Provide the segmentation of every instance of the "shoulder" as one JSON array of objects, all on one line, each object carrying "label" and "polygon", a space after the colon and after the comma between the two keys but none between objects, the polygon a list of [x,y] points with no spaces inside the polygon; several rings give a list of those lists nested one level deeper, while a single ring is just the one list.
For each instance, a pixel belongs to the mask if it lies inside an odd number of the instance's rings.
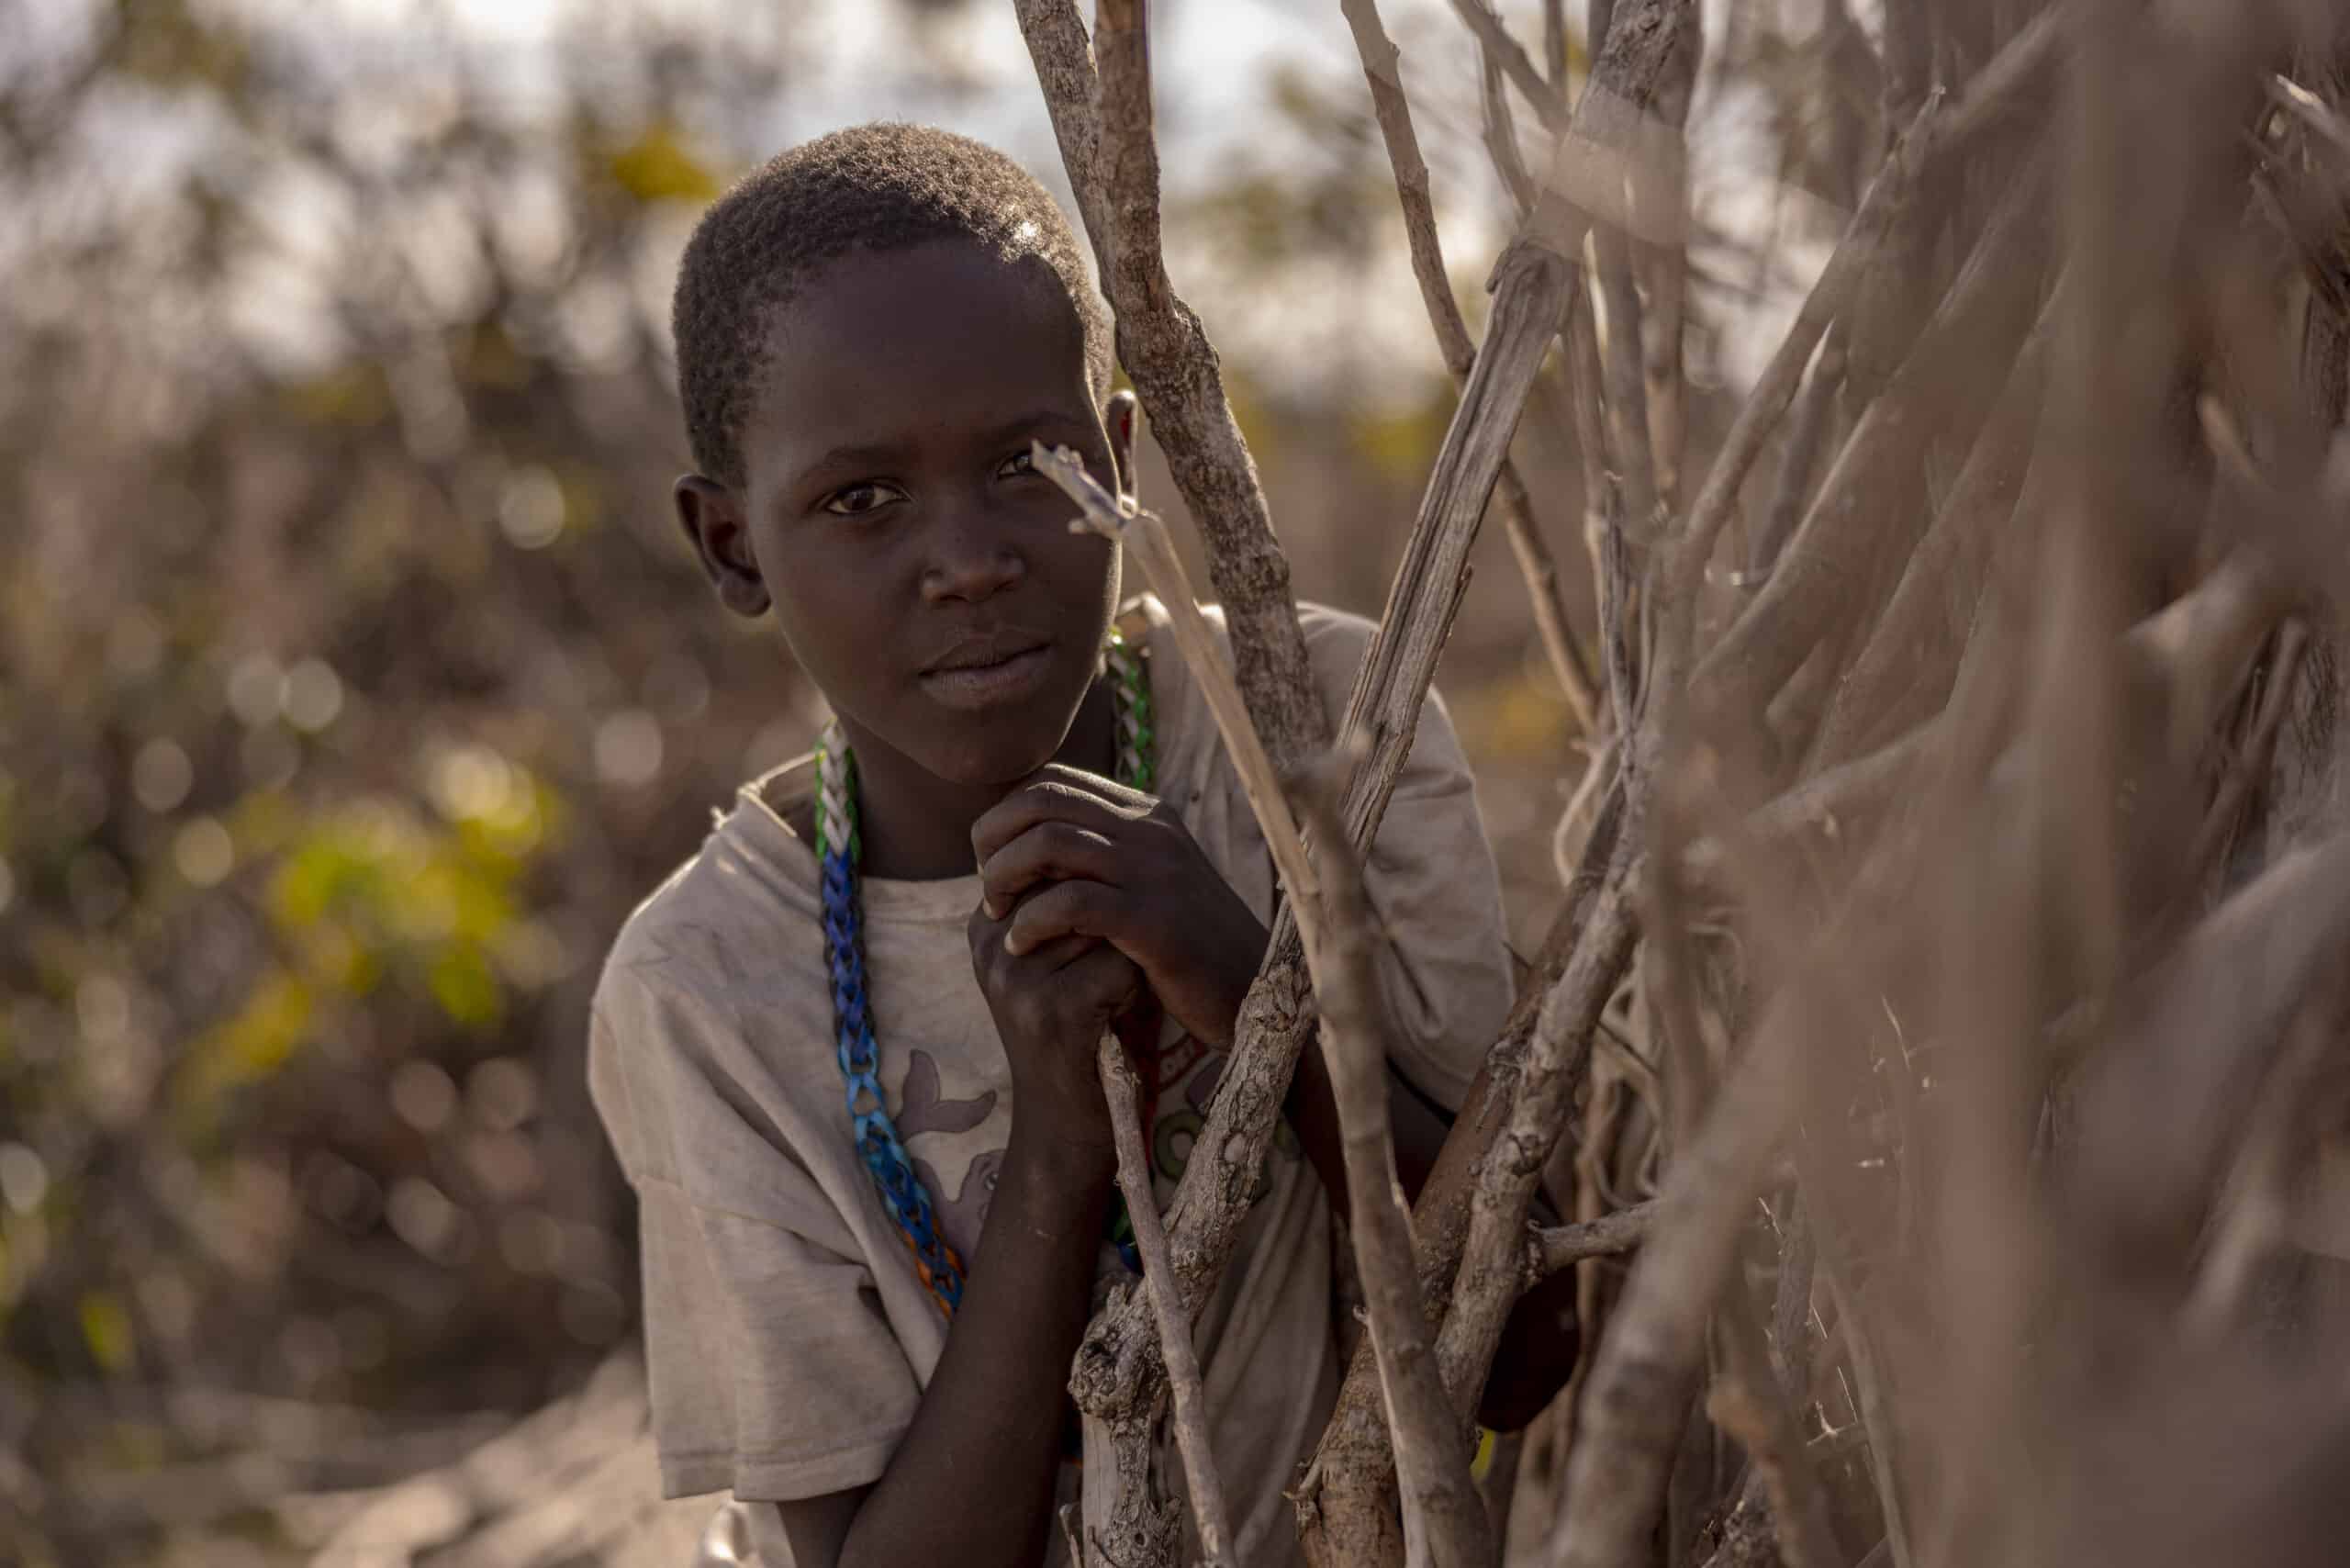
[{"label": "shoulder", "polygon": [[[1303,599],[1296,603],[1297,617],[1314,678],[1326,708],[1334,720],[1342,711],[1364,655],[1379,627],[1367,617]],[[1131,640],[1149,636],[1154,657],[1181,666],[1181,657],[1168,631],[1169,614],[1156,595],[1144,593],[1121,612],[1117,624]],[[1228,658],[1231,642],[1225,614],[1221,604],[1202,604],[1199,610]],[[1169,678],[1163,673],[1156,678],[1162,683]],[[1181,678],[1189,685],[1187,670]]]},{"label": "shoulder", "polygon": [[615,935],[604,966],[604,985],[619,975],[667,978],[691,985],[740,985],[747,978],[750,955],[771,953],[780,934],[812,927],[817,913],[813,858],[784,823],[806,768],[804,758],[744,785],[731,808],[713,812],[711,827],[699,847],[636,905]]},{"label": "shoulder", "polygon": [[793,864],[795,839],[757,789],[777,775],[746,785],[733,808],[719,814],[700,846],[643,900],[624,921],[608,949],[591,1002],[588,1069],[591,1096],[631,1179],[654,1178],[681,1184],[704,1198],[733,1192],[725,1171],[771,1169],[774,1152],[798,1147],[828,1102],[806,1088],[813,1053],[823,1050],[828,1002],[811,868]]},{"label": "shoulder", "polygon": [[[794,979],[796,970],[822,961],[812,859],[781,821],[775,785],[791,773],[789,767],[744,786],[731,809],[714,812],[712,826],[699,846],[632,909],[608,947],[591,1004],[591,1074],[609,1075],[649,1065],[648,1057],[706,1052],[718,1036],[735,1035],[747,1002]],[[811,968],[807,983],[820,983]]]}]

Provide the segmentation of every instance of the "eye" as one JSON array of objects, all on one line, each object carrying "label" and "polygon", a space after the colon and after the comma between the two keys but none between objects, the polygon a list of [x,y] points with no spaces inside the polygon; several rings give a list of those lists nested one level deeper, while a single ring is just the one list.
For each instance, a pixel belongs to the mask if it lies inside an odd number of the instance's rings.
[{"label": "eye", "polygon": [[1000,465],[997,476],[1001,478],[1032,476],[1036,472],[1030,449],[1023,448],[1011,455]]},{"label": "eye", "polygon": [[846,486],[834,492],[822,502],[821,510],[838,515],[852,517],[868,515],[893,500],[907,499],[904,492],[897,487],[883,481],[867,480]]}]

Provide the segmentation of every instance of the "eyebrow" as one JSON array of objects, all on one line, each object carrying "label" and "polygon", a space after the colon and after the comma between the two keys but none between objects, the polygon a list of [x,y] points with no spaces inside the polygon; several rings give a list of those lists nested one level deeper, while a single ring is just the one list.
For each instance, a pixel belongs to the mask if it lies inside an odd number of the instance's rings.
[{"label": "eyebrow", "polygon": [[901,447],[885,442],[846,443],[834,446],[799,467],[802,476],[811,476],[838,467],[890,466],[903,455]]},{"label": "eyebrow", "polygon": [[[887,442],[851,442],[833,446],[797,468],[802,480],[845,468],[885,468],[900,463],[906,454],[902,445]],[[1037,409],[1000,423],[982,433],[979,443],[991,447],[1011,442],[1022,433],[1041,426],[1077,429],[1084,421],[1062,409]]]},{"label": "eyebrow", "polygon": [[989,445],[1002,444],[1037,426],[1078,427],[1083,421],[1062,409],[1038,409],[1005,421],[988,431],[982,440]]}]

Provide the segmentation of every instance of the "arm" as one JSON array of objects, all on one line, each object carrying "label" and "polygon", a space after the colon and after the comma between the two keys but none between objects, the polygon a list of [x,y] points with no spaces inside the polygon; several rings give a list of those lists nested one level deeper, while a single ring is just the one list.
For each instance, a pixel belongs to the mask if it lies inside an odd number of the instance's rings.
[{"label": "arm", "polygon": [[1073,936],[1009,953],[1002,939],[1008,924],[979,913],[970,923],[974,964],[1012,1064],[1015,1112],[1009,1146],[951,1335],[913,1419],[878,1482],[868,1487],[779,1506],[795,1562],[859,1568],[950,1562],[979,1568],[1032,1568],[1045,1554],[1067,1408],[1065,1381],[1091,1308],[1094,1265],[1116,1158],[1096,1071],[1095,1046],[1112,1019],[1140,993],[1141,973],[1112,946]]},{"label": "arm", "polygon": [[[1269,934],[1192,838],[1175,811],[1152,796],[1055,764],[983,816],[973,831],[990,906],[1006,913],[1009,944],[1047,944],[1079,935],[1106,941],[1133,959],[1169,1014],[1194,1036],[1219,1048],[1229,1047],[1239,1007],[1262,959]],[[1572,1372],[1577,1343],[1572,1272],[1547,1281],[1522,1299],[1508,1326],[1480,1411],[1481,1420],[1504,1430],[1521,1427],[1550,1402]],[[1344,1216],[1348,1202],[1337,1114],[1317,1033],[1301,1058],[1283,1109],[1334,1208]],[[1397,1169],[1407,1197],[1416,1200],[1449,1131],[1449,1119],[1405,1082],[1391,1061],[1388,1073]]]},{"label": "arm", "polygon": [[1113,1162],[1102,1151],[1056,1147],[1043,1137],[1024,1137],[1017,1119],[952,1333],[912,1426],[878,1483],[855,1491],[779,1506],[795,1562],[847,1568],[947,1562],[1029,1568],[1044,1559],[1067,1404],[1063,1384],[1089,1313],[1095,1256]]}]

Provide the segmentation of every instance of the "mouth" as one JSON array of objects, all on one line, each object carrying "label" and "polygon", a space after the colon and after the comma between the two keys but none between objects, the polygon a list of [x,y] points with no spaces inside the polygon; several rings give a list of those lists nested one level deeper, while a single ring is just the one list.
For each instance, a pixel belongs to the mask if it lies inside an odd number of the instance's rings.
[{"label": "mouth", "polygon": [[1000,655],[993,646],[957,652],[916,678],[927,695],[946,707],[968,710],[983,709],[1022,700],[1038,689],[1051,671],[1051,643],[1042,642]]}]

